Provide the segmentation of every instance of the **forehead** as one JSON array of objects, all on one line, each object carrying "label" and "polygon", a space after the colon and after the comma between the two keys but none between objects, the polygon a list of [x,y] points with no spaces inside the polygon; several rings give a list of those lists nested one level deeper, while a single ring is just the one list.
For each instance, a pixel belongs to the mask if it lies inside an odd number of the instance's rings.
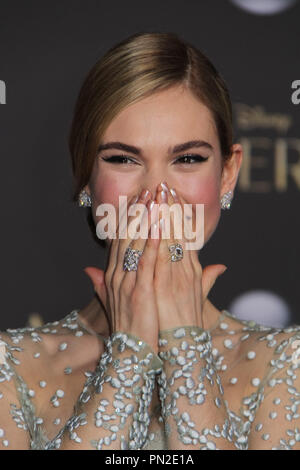
[{"label": "forehead", "polygon": [[174,87],[158,92],[124,108],[112,121],[106,130],[103,137],[104,142],[123,139],[127,143],[131,143],[138,146],[145,147],[148,143],[152,145],[165,145],[169,146],[170,144],[199,138],[207,141],[212,144],[214,148],[218,147],[218,138],[215,123],[211,111],[187,89],[180,86]]}]

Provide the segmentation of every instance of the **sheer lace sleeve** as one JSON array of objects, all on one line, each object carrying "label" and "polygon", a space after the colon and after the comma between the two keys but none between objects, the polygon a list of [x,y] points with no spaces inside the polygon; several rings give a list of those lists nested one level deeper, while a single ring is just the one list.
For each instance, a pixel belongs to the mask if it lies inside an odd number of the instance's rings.
[{"label": "sheer lace sleeve", "polygon": [[[258,389],[260,401],[259,406],[252,424],[252,430],[249,440],[249,450],[300,450],[300,340],[300,331],[291,333],[279,333],[277,336],[277,344],[272,351],[265,375]],[[276,342],[272,337],[271,339]]]},{"label": "sheer lace sleeve", "polygon": [[149,345],[133,335],[120,332],[115,332],[106,342],[106,350],[102,355],[98,365],[86,382],[74,408],[74,413],[53,441],[48,445],[47,449],[123,449],[141,449],[147,439],[149,423],[149,406],[151,402],[156,374],[161,371],[162,362],[152,350]]},{"label": "sheer lace sleeve", "polygon": [[14,351],[21,349],[16,346],[10,345],[2,333],[0,339],[0,449],[2,450],[9,449],[7,450],[21,449],[25,450],[29,448],[29,435],[27,426],[25,420],[24,413],[19,402],[14,381],[14,371],[10,365],[10,361],[18,361],[13,355]]},{"label": "sheer lace sleeve", "polygon": [[230,414],[226,402],[223,398],[223,387],[216,368],[214,357],[212,353],[212,344],[210,332],[199,327],[188,326],[161,331],[159,337],[159,356],[163,362],[163,370],[158,378],[159,390],[168,449],[215,450],[224,449],[244,449],[247,445],[244,436],[240,434]]}]

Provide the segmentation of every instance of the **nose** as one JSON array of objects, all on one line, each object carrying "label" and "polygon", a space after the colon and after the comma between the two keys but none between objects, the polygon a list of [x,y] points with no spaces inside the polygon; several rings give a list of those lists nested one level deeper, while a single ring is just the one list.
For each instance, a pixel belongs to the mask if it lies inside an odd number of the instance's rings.
[{"label": "nose", "polygon": [[140,184],[141,182],[140,190],[145,189],[143,188],[147,189],[152,192],[151,193],[154,200],[157,196],[157,191],[160,191],[160,188],[164,189],[168,189],[167,188],[164,183],[166,182],[170,188],[172,187],[170,184],[170,179],[168,179],[165,175],[160,172],[158,175],[149,175],[141,180]]}]

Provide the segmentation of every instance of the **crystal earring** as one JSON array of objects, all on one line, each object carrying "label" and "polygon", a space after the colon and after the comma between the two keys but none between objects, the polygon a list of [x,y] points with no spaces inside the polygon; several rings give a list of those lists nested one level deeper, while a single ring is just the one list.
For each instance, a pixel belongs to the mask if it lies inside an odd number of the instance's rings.
[{"label": "crystal earring", "polygon": [[79,207],[91,207],[91,198],[88,193],[84,190],[83,190],[79,193],[78,202]]},{"label": "crystal earring", "polygon": [[221,209],[230,209],[232,199],[233,195],[233,193],[230,189],[230,191],[226,192],[222,197],[220,201],[221,207]]}]

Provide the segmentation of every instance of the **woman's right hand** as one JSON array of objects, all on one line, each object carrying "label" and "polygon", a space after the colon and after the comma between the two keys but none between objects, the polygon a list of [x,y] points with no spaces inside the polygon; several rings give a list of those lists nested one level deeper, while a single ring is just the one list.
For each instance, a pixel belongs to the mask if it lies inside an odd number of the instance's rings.
[{"label": "woman's right hand", "polygon": [[[94,288],[111,320],[112,332],[119,331],[132,334],[146,342],[157,355],[158,351],[158,334],[159,328],[158,315],[153,286],[153,278],[159,244],[158,227],[155,238],[151,238],[151,212],[150,207],[151,193],[143,189],[136,203],[145,205],[144,213],[141,219],[141,230],[148,219],[148,238],[142,238],[134,239],[135,233],[129,233],[127,238],[119,238],[120,224],[117,229],[116,238],[111,240],[109,256],[107,267],[105,273],[97,268],[84,268],[94,284]],[[143,254],[139,259],[137,271],[123,271],[123,264],[124,256],[129,243],[132,249],[143,250]],[[126,215],[128,220],[127,229],[133,221],[140,216],[128,216],[128,205],[120,221],[121,227]],[[158,207],[155,203],[155,214],[153,210],[152,220],[157,222]],[[129,203],[133,202],[134,198]]]}]

